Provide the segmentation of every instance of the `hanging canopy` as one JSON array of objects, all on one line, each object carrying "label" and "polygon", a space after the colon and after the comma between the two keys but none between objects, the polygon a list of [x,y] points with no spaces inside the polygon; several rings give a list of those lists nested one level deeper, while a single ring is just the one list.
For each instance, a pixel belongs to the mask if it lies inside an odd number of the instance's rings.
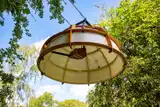
[{"label": "hanging canopy", "polygon": [[40,53],[39,57],[37,61],[38,67],[42,74],[52,79],[59,81],[63,83],[80,84],[88,84],[101,82],[113,78],[119,74],[124,70],[124,66],[126,63],[125,58],[121,50],[120,45],[117,41],[106,32],[103,28],[99,27],[95,27],[88,25],[82,25],[76,24],[78,25],[73,25],[65,30],[49,38],[44,44],[40,52]]}]

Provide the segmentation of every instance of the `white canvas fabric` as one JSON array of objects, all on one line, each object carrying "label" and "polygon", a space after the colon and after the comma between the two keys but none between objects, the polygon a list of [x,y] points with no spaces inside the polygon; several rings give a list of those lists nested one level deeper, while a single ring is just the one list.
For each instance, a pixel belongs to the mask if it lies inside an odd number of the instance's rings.
[{"label": "white canvas fabric", "polygon": [[[72,50],[69,45],[65,45],[53,50],[54,51],[63,53],[68,54],[72,52],[75,48],[79,48],[83,46],[87,47],[86,48],[87,55],[85,58],[81,59],[75,59],[65,56],[53,53],[51,51],[47,53],[43,56],[43,60],[40,60],[39,64],[39,68],[44,74],[45,75],[52,79],[60,81],[60,82],[78,84],[88,84],[100,82],[113,78],[121,72],[123,71],[125,63],[125,59],[124,56],[121,51],[118,47],[114,42],[115,41],[111,41],[113,50],[110,54],[108,46],[109,47],[107,42],[105,36],[96,33],[84,32],[85,33],[79,32],[74,32],[72,35],[72,40],[73,44],[72,45]],[[63,34],[55,38],[48,43],[46,49],[42,49],[41,52],[42,53],[51,48],[60,45],[67,43],[69,43],[69,36],[68,32],[67,34]],[[76,42],[80,43],[77,46]]]}]

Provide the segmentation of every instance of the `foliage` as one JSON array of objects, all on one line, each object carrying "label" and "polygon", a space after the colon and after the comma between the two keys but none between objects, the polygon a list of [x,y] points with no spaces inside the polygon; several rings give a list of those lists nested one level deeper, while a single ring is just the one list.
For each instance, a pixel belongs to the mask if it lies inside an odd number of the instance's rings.
[{"label": "foliage", "polygon": [[66,100],[62,102],[59,102],[57,107],[87,107],[87,105],[83,102],[78,101],[80,100],[73,100],[75,99],[71,100],[73,99],[69,100]]},{"label": "foliage", "polygon": [[[14,80],[14,76],[12,74],[8,73],[5,72],[3,68],[3,63],[6,62],[7,62],[13,66],[15,65],[15,59],[18,58],[21,60],[22,60],[22,56],[19,54],[18,54],[17,50],[19,46],[18,41],[19,40],[21,39],[23,34],[25,33],[25,35],[30,36],[31,36],[31,32],[30,34],[28,27],[29,23],[28,17],[30,14],[33,18],[34,17],[32,13],[33,12],[35,12],[41,18],[43,18],[44,10],[43,12],[44,6],[44,4],[42,0],[0,0],[0,26],[4,26],[5,24],[5,19],[4,14],[9,14],[12,18],[14,22],[14,27],[12,33],[12,37],[11,37],[9,42],[10,46],[9,47],[4,49],[2,47],[0,50],[0,78],[1,82],[0,89],[0,106],[6,106],[6,99],[11,98],[12,96],[12,92],[11,87]],[[49,10],[51,14],[50,19],[58,19],[59,21],[59,23],[63,23],[63,19],[61,15],[61,14],[63,11],[63,5],[65,4],[64,0],[47,0],[48,6],[49,6]],[[74,2],[74,0],[71,1]]]},{"label": "foliage", "polygon": [[11,66],[10,68],[13,75],[14,75],[15,79],[12,85],[13,94],[13,98],[11,99],[10,103],[13,103],[14,105],[18,102],[23,102],[23,100],[26,100],[27,101],[30,96],[33,95],[33,91],[28,82],[29,81],[33,80],[35,81],[37,76],[40,76],[38,72],[38,69],[36,65],[36,61],[39,50],[34,46],[21,46],[18,50],[18,52],[22,54],[24,59],[22,60],[16,60],[15,66]]},{"label": "foliage", "polygon": [[31,97],[29,102],[28,107],[55,107],[56,106],[56,102],[53,98],[52,94],[50,93],[45,92],[45,93],[37,98],[33,97]]},{"label": "foliage", "polygon": [[134,106],[139,107],[143,107],[158,106],[160,103],[160,65],[160,39],[159,41],[160,35],[160,0],[121,0],[119,7],[115,8],[111,8],[108,12],[106,10],[102,16],[106,16],[100,21],[100,24],[107,24],[108,30],[111,34],[119,39],[121,43],[123,52],[127,55],[127,61],[128,63],[124,72],[116,78],[106,82],[97,84],[94,90],[91,90],[88,95],[88,102],[90,107],[106,107],[115,106],[123,107],[125,106],[130,107]]},{"label": "foliage", "polygon": [[53,95],[51,93],[45,92],[45,93],[37,98],[35,97],[31,97],[28,104],[28,107],[87,107],[87,105],[85,103],[78,100],[71,99],[60,102],[56,100],[54,100]]}]

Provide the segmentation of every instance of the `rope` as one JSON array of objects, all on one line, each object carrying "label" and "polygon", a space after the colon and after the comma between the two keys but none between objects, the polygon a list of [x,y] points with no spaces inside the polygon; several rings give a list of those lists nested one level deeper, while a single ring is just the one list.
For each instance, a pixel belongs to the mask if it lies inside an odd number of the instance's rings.
[{"label": "rope", "polygon": [[61,15],[64,20],[71,26],[71,23],[62,15]]},{"label": "rope", "polygon": [[[72,0],[69,0],[69,1],[79,13],[84,19],[85,20],[87,21],[85,21],[89,26],[90,24],[86,19],[86,18],[82,13],[76,6]],[[71,26],[71,23],[62,15],[61,15],[64,20]]]},{"label": "rope", "polygon": [[84,15],[82,13],[76,6],[72,1],[73,0],[69,0],[70,2],[75,8],[84,19],[85,19]]}]

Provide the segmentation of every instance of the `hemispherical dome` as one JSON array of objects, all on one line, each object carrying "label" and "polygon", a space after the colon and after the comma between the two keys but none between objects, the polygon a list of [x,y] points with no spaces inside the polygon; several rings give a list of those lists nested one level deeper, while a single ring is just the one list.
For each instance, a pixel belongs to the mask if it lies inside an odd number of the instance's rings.
[{"label": "hemispherical dome", "polygon": [[69,28],[53,36],[46,41],[43,46],[41,50],[40,55],[37,62],[39,70],[45,75],[50,78],[64,83],[83,84],[88,84],[100,82],[113,78],[119,74],[124,70],[124,66],[126,63],[125,58],[120,48],[120,46],[118,42],[112,37],[103,29],[99,27],[82,26],[74,25]]}]

